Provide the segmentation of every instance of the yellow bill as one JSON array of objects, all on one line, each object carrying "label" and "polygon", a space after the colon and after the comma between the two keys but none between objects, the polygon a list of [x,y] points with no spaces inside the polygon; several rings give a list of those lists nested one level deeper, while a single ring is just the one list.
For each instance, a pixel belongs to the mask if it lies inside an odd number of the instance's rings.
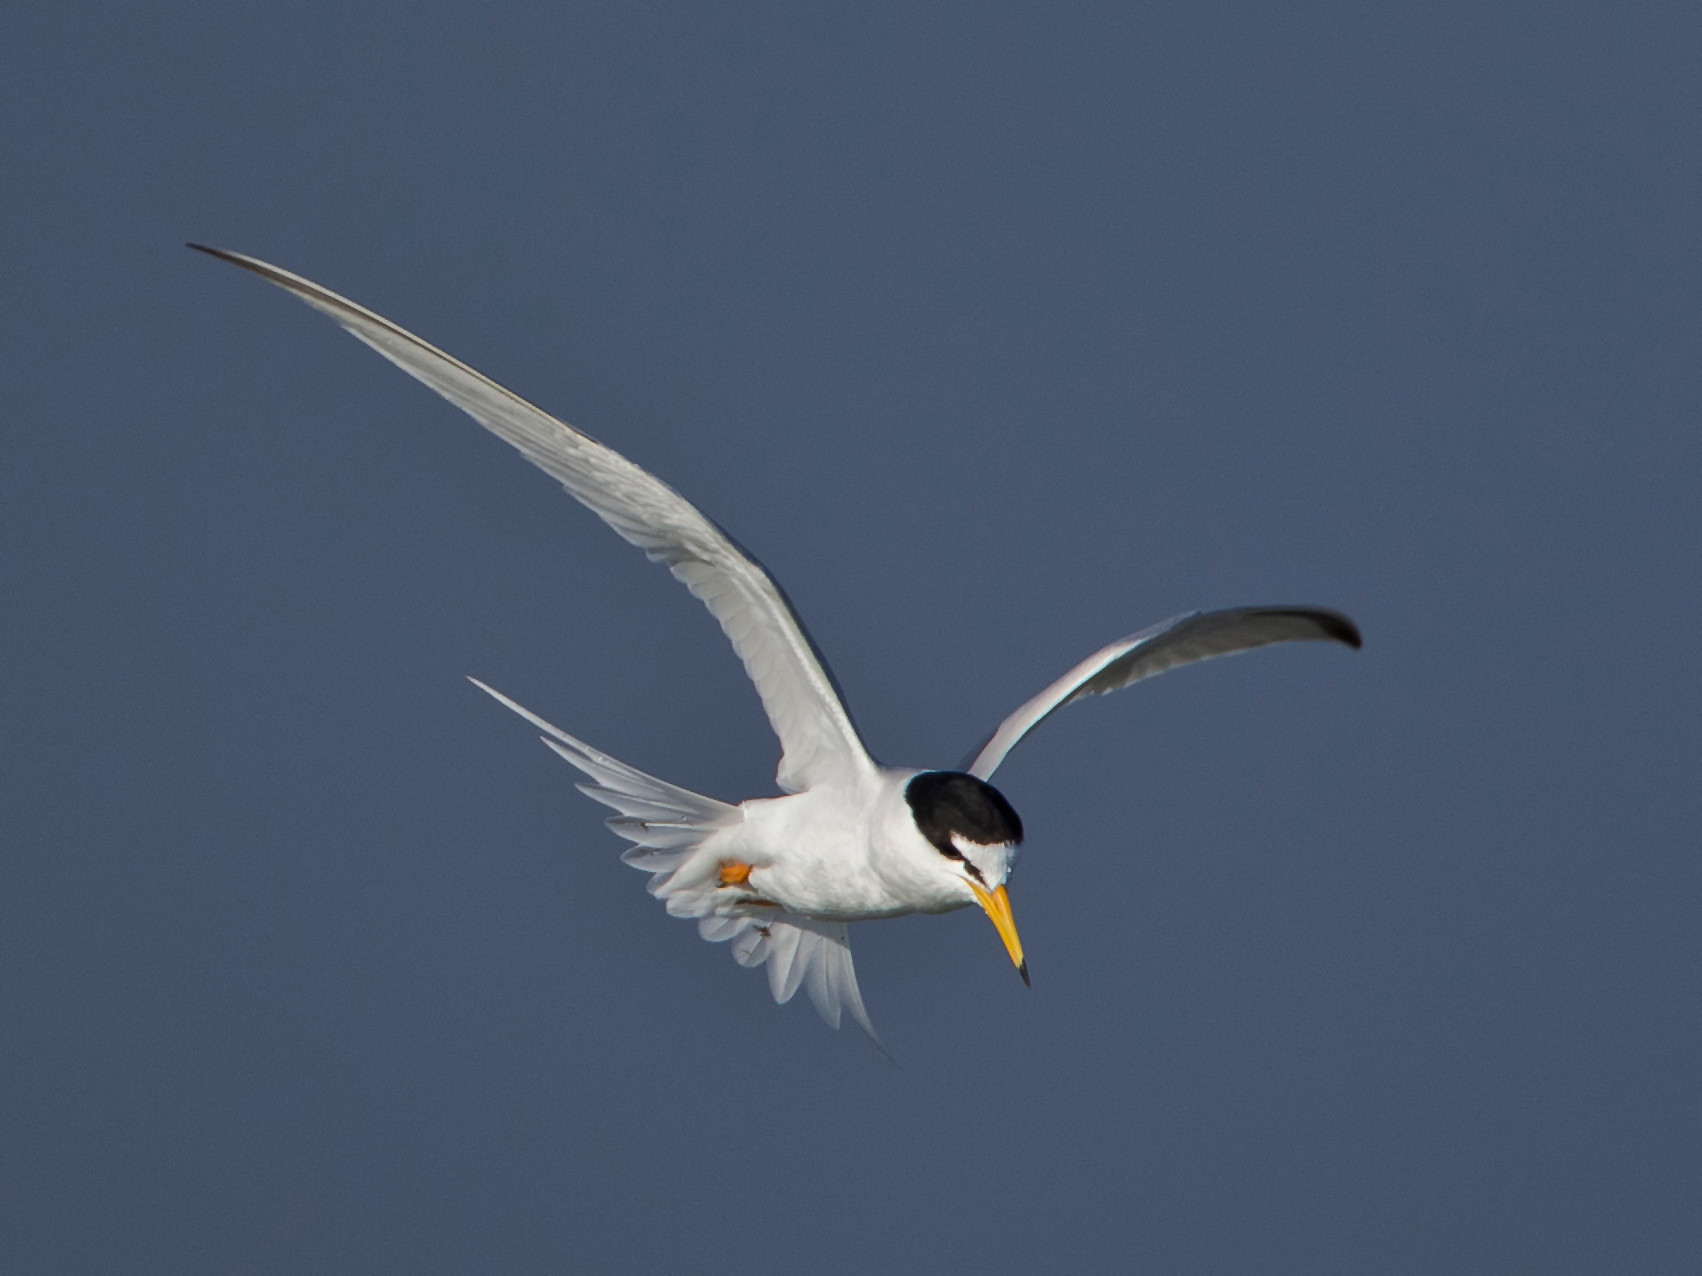
[{"label": "yellow bill", "polygon": [[983,908],[995,926],[1011,957],[1026,985],[1030,982],[1021,942],[1015,923],[1008,894],[1004,884],[990,892],[972,879],[969,883]]}]

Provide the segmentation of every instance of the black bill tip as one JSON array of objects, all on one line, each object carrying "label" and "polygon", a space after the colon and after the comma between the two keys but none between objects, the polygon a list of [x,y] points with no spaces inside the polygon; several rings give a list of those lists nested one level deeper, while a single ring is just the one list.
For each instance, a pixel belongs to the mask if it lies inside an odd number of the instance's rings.
[{"label": "black bill tip", "polygon": [[1025,959],[1018,967],[1018,971],[1025,985],[1029,987],[1032,986],[1026,961]]}]

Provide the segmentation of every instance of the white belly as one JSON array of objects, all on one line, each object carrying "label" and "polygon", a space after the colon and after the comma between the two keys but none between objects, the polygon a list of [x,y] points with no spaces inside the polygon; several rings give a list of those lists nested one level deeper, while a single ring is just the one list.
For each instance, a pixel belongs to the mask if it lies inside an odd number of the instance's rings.
[{"label": "white belly", "polygon": [[788,910],[823,920],[852,921],[891,917],[916,912],[943,912],[969,903],[944,875],[923,871],[934,867],[926,858],[912,868],[900,840],[907,835],[923,845],[902,797],[902,787],[884,775],[878,789],[870,793],[807,792],[780,798],[752,800],[741,804],[746,818],[733,835],[739,857],[751,863],[750,888]]}]

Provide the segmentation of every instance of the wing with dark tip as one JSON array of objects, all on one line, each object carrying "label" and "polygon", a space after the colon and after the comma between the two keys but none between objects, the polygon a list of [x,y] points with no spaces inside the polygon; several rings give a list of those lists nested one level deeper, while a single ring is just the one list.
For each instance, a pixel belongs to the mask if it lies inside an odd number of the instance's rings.
[{"label": "wing with dark tip", "polygon": [[392,322],[300,276],[243,254],[189,245],[268,279],[319,311],[478,421],[555,479],[622,537],[671,570],[719,621],[756,688],[784,751],[776,779],[782,789],[795,792],[819,783],[846,779],[873,766],[827,671],[782,591],[762,566],[740,549],[720,528],[666,484],[600,442],[552,416]]},{"label": "wing with dark tip", "polygon": [[1056,710],[1086,696],[1106,694],[1181,665],[1277,643],[1308,640],[1331,640],[1358,649],[1363,641],[1356,626],[1347,616],[1325,609],[1297,607],[1249,607],[1183,614],[1117,641],[1090,656],[1006,718],[964,764],[962,770],[987,781],[1015,745]]}]

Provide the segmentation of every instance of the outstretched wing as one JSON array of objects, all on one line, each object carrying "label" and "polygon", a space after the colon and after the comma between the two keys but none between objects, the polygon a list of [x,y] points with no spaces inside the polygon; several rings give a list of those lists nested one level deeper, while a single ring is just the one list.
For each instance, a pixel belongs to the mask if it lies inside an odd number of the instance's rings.
[{"label": "outstretched wing", "polygon": [[987,781],[1013,747],[1025,736],[1059,708],[1085,696],[1106,694],[1181,665],[1277,643],[1304,640],[1331,640],[1359,649],[1363,640],[1351,619],[1331,610],[1295,607],[1249,607],[1190,613],[1167,620],[1118,641],[1093,654],[1012,713],[963,764],[964,771]]},{"label": "outstretched wing", "polygon": [[666,484],[600,442],[534,406],[478,372],[384,318],[300,276],[240,253],[189,245],[261,276],[297,296],[474,418],[555,479],[621,536],[670,569],[718,619],[756,688],[783,751],[776,782],[788,793],[853,774],[873,766],[823,661],[777,582],[721,529]]}]

